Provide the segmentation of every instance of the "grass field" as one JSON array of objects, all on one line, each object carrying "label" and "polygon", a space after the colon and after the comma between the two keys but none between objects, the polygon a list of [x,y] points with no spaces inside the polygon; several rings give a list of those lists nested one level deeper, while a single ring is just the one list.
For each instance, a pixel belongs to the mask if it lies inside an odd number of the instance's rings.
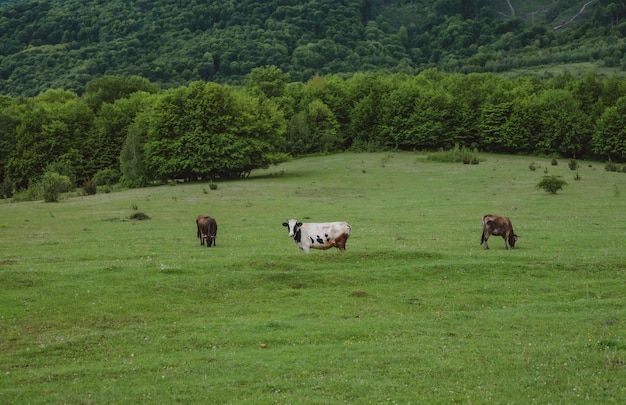
[{"label": "grass field", "polygon": [[[58,203],[0,203],[0,403],[127,404],[215,403],[242,404],[453,404],[626,404],[626,174],[606,172],[601,162],[581,162],[578,181],[563,159],[554,167],[548,159],[484,154],[478,166],[431,162],[421,153],[346,154],[300,159],[256,173],[247,180],[220,182],[216,191],[202,183],[155,187],[65,199]],[[291,217],[307,222],[347,220],[354,228],[346,250],[299,252],[281,224]],[[492,237],[487,252],[480,246],[481,216],[487,213],[509,216],[520,239],[515,250],[504,250],[502,238]],[[200,213],[215,216],[219,226],[216,248],[199,247],[194,220]],[[564,178],[569,184],[555,196],[534,188],[546,173]],[[150,220],[128,220],[136,212],[146,213]],[[531,161],[541,167],[529,171]]]}]

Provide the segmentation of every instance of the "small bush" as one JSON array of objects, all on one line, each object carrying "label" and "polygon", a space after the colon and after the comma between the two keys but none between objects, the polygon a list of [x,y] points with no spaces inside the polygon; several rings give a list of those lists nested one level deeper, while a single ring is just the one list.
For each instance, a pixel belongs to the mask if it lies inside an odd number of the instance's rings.
[{"label": "small bush", "polygon": [[617,164],[616,164],[610,160],[605,164],[605,171],[613,172],[617,172],[618,171],[618,167]]},{"label": "small bush", "polygon": [[129,219],[134,220],[146,220],[150,219],[150,217],[144,213],[140,212],[135,212],[137,213],[133,213],[129,218]]},{"label": "small bush", "polygon": [[536,186],[537,189],[543,190],[551,194],[555,194],[565,186],[568,183],[562,179],[561,179],[556,176],[549,176],[543,178]]},{"label": "small bush", "polygon": [[107,168],[99,171],[93,176],[93,180],[97,186],[111,185],[115,184],[119,181],[121,176],[120,172],[115,169],[111,168]]},{"label": "small bush", "polygon": [[66,192],[72,189],[73,185],[69,177],[55,172],[46,172],[42,178],[39,183],[39,185],[41,188],[43,197],[45,202],[57,202],[59,194],[63,192]]},{"label": "small bush", "polygon": [[12,182],[8,179],[5,178],[0,185],[0,198],[10,198],[13,196],[14,186]]},{"label": "small bush", "polygon": [[218,186],[216,183],[211,182],[209,185],[209,188],[212,190],[217,190]]},{"label": "small bush", "polygon": [[578,162],[575,160],[573,159],[569,161],[568,166],[570,170],[577,170],[579,166]]},{"label": "small bush", "polygon": [[538,165],[534,162],[533,162],[528,166],[530,171],[534,171],[539,167],[541,166],[539,165]]},{"label": "small bush", "polygon": [[43,198],[40,188],[37,185],[29,187],[28,189],[18,191],[13,194],[12,201],[16,202],[35,201]]},{"label": "small bush", "polygon": [[95,181],[91,179],[84,181],[82,188],[86,194],[87,195],[95,195],[97,192],[97,185]]},{"label": "small bush", "polygon": [[446,150],[439,150],[438,152],[430,153],[427,157],[428,160],[440,162],[451,163],[461,162],[465,164],[478,164],[480,160],[478,157],[478,151],[476,148],[472,149],[465,147],[460,147],[457,143],[452,149]]},{"label": "small bush", "polygon": [[576,173],[574,177],[574,180],[578,181],[581,180],[581,175],[580,177],[579,173]]},{"label": "small bush", "polygon": [[556,166],[558,165],[558,161],[557,159],[553,157],[551,161],[551,165]]}]

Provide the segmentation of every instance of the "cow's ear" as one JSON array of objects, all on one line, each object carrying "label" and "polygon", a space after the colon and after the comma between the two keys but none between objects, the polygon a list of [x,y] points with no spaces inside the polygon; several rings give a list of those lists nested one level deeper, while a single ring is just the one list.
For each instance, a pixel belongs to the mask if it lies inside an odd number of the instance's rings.
[{"label": "cow's ear", "polygon": [[287,222],[283,222],[282,225],[282,226],[287,227],[288,227],[288,223]]},{"label": "cow's ear", "polygon": [[302,222],[298,222],[295,224],[299,227],[303,225],[303,223]]}]

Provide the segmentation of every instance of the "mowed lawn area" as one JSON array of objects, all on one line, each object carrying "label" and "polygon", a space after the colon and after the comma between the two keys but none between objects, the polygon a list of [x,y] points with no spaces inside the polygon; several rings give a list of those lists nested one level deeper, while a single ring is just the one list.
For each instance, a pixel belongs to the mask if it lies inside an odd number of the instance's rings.
[{"label": "mowed lawn area", "polygon": [[[188,183],[65,198],[59,202],[0,203],[0,404],[210,404],[384,404],[626,404],[626,173],[606,172],[602,162],[582,162],[574,172],[563,159],[553,166],[549,158],[481,154],[480,165],[430,162],[425,153],[410,153],[350,153],[297,159],[236,181],[219,181],[214,191],[207,183]],[[305,222],[348,221],[353,229],[346,250],[312,251],[309,255],[297,249],[281,223],[293,217]],[[480,246],[482,216],[489,213],[510,217],[519,239],[515,250],[505,250],[501,236],[489,238],[490,251]],[[217,246],[201,248],[194,223],[198,214],[212,215],[218,222]],[[534,187],[546,175],[558,175],[569,184],[554,196]],[[149,216],[144,220],[129,219],[139,213]]]}]

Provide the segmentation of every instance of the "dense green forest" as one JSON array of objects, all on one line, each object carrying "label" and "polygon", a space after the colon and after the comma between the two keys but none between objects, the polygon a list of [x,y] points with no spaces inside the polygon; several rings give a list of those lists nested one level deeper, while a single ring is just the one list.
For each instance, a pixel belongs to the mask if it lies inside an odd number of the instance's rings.
[{"label": "dense green forest", "polygon": [[[350,150],[432,150],[459,146],[493,152],[535,154],[626,162],[626,85],[622,78],[626,68],[626,7],[623,1],[406,0],[222,1],[211,2],[135,1],[18,1],[0,1],[0,197],[39,198],[47,183],[57,189],[79,187],[94,193],[98,187],[119,183],[132,188],[173,179],[191,180],[245,177],[254,169],[265,168],[294,156]],[[533,66],[565,66],[584,62],[589,69],[581,74],[566,70],[541,76],[526,74]]]},{"label": "dense green forest", "polygon": [[143,77],[104,76],[88,83],[84,95],[65,90],[48,90],[32,98],[3,96],[0,100],[0,173],[3,179],[0,194],[6,197],[21,193],[20,198],[38,198],[43,184],[58,184],[69,189],[80,185],[86,190],[118,183],[133,187],[176,179],[189,180],[245,177],[254,169],[265,168],[294,156],[344,151],[417,150],[449,149],[457,146],[491,152],[535,154],[575,159],[594,158],[619,162],[626,161],[626,82],[616,76],[604,77],[591,72],[579,78],[563,74],[548,80],[530,76],[510,78],[491,73],[451,74],[429,69],[416,75],[372,73],[358,73],[346,79],[336,75],[316,76],[305,83],[289,81],[289,75],[273,65],[253,69],[243,87],[200,81],[164,91]]},{"label": "dense green forest", "polygon": [[294,81],[306,82],[316,74],[348,77],[356,72],[416,73],[432,67],[447,73],[505,72],[532,67],[580,63],[621,71],[625,70],[626,7],[623,0],[341,0],[249,0],[204,2],[193,0],[108,0],[0,1],[0,94],[15,96],[34,96],[50,88],[65,89],[82,95],[87,83],[103,75],[141,76],[164,88],[174,88],[198,80],[241,85],[254,67],[276,65]]}]

